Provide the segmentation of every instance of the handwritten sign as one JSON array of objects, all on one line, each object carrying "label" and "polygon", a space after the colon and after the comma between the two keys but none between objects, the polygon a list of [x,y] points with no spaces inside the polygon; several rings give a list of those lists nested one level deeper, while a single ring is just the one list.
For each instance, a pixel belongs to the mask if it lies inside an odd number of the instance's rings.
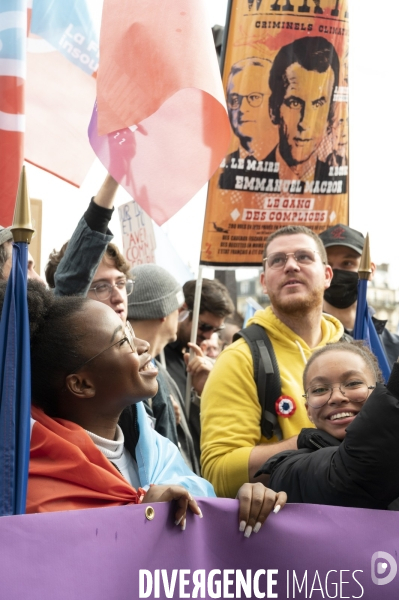
[{"label": "handwritten sign", "polygon": [[142,264],[155,263],[155,251],[156,245],[152,220],[134,200],[119,206],[119,214],[123,243],[123,252],[125,257],[132,267]]}]

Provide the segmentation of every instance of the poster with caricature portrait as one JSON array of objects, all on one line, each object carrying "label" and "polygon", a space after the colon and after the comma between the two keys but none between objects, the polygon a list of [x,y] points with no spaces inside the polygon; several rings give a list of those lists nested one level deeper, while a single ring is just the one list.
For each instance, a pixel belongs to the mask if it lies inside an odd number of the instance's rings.
[{"label": "poster with caricature portrait", "polygon": [[227,39],[223,65],[223,82],[231,127],[231,139],[228,153],[210,181],[201,253],[201,264],[227,266],[255,266],[260,264],[265,241],[272,232],[286,225],[304,225],[318,233],[335,223],[348,223],[349,166],[348,161],[348,21],[347,0],[231,0]]}]

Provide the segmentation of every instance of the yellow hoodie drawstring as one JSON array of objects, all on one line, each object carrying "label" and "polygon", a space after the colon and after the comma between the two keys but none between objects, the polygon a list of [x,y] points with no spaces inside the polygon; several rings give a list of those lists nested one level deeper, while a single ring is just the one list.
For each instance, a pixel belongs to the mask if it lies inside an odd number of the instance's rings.
[{"label": "yellow hoodie drawstring", "polygon": [[295,344],[296,343],[298,347],[303,360],[305,365],[307,364],[307,360],[302,347],[299,341],[295,340]]}]

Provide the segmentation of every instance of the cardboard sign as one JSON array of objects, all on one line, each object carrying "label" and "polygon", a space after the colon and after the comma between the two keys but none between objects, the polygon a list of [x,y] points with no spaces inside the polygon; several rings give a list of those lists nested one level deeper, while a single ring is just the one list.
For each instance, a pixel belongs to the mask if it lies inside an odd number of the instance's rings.
[{"label": "cardboard sign", "polygon": [[152,220],[134,200],[122,205],[118,208],[122,234],[123,244],[123,252],[125,257],[132,267],[142,264],[155,263],[155,250],[156,246]]}]

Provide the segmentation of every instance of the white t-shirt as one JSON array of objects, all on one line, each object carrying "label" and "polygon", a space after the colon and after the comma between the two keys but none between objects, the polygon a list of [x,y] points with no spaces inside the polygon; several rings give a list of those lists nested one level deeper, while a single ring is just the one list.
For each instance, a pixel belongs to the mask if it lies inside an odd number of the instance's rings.
[{"label": "white t-shirt", "polygon": [[91,432],[86,430],[87,433],[97,447],[102,453],[119,471],[122,475],[136,490],[140,487],[140,483],[137,464],[129,452],[124,445],[124,435],[119,425],[117,425],[116,432],[116,440],[109,440],[101,437]]}]

